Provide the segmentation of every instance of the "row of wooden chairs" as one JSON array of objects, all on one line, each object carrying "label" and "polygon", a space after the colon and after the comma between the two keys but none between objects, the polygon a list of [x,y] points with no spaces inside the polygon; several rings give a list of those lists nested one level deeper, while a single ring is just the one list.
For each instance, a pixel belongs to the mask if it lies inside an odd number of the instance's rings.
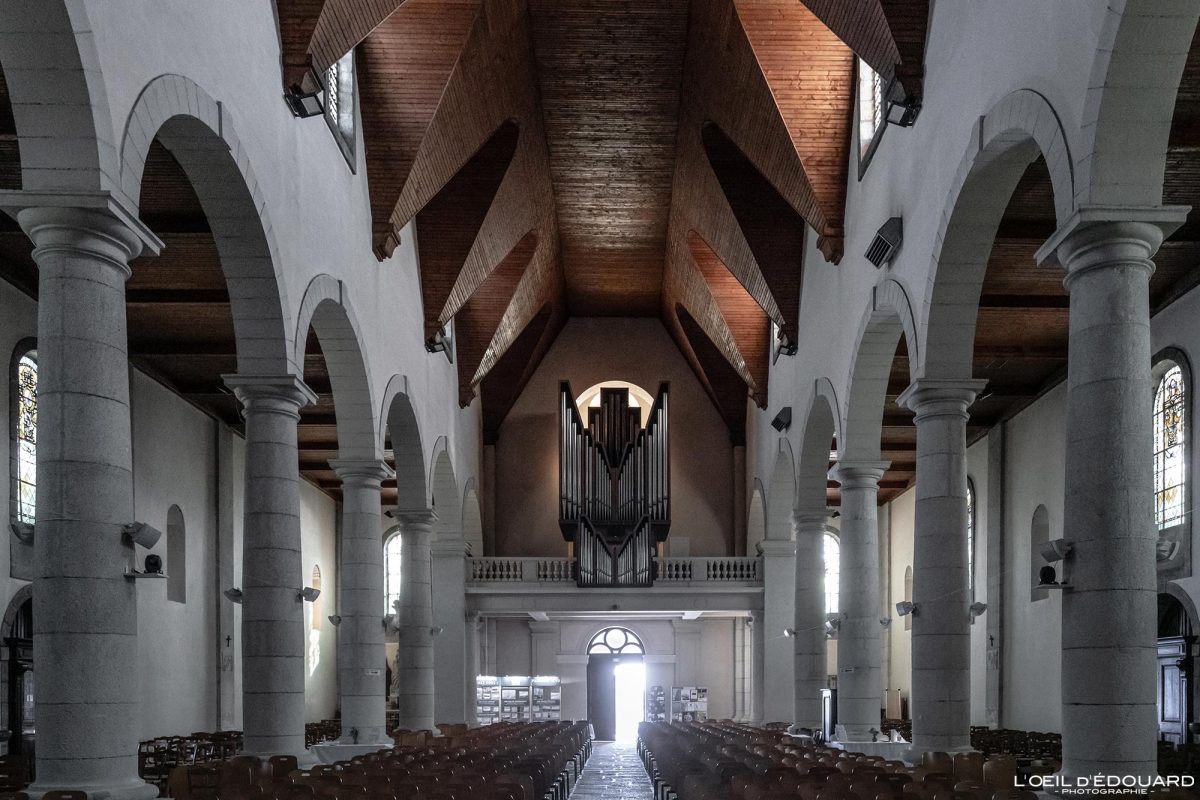
[{"label": "row of wooden chairs", "polygon": [[167,790],[170,797],[189,800],[566,800],[592,745],[586,723],[547,723],[510,723],[462,732],[460,736],[431,738],[421,745],[401,746],[330,765],[299,769],[294,758],[277,756],[265,762],[249,755],[208,764],[180,766],[172,773]]},{"label": "row of wooden chairs", "polygon": [[1016,789],[1017,767],[1014,757],[1004,755],[987,761],[980,752],[951,755],[937,752],[926,753],[920,766],[910,767],[899,761],[802,743],[781,733],[732,723],[643,723],[639,732],[639,751],[655,787],[656,800],[903,800],[1034,800],[1036,793]]}]

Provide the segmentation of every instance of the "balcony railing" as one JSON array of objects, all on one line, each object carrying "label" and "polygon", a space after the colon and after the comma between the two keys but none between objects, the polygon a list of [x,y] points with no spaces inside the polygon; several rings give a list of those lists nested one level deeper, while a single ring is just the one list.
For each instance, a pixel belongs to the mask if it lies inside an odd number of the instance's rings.
[{"label": "balcony railing", "polygon": [[[656,572],[655,585],[708,583],[727,584],[762,584],[761,557],[697,557],[693,558],[655,558]],[[535,583],[540,584],[572,584],[576,583],[575,560],[566,558],[543,557],[539,558],[471,558],[468,562],[468,581],[473,584]]]}]

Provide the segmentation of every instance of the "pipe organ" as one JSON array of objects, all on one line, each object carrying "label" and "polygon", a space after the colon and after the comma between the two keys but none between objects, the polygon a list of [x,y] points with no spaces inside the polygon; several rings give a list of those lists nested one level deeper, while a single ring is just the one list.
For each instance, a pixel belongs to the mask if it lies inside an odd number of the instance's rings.
[{"label": "pipe organ", "polygon": [[665,540],[670,528],[670,499],[668,421],[668,384],[661,384],[644,427],[640,408],[631,406],[627,389],[601,388],[599,406],[588,409],[585,423],[568,382],[560,382],[560,527],[565,538],[575,544],[577,578],[579,586],[645,586],[652,585],[656,545]]}]

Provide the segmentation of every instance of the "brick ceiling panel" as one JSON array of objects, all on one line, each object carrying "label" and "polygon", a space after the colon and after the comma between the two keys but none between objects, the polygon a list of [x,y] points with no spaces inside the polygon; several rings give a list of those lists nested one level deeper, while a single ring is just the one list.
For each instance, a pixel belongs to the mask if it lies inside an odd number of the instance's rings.
[{"label": "brick ceiling panel", "polygon": [[[355,54],[373,230],[373,244],[380,259],[389,256],[399,241],[399,231],[390,220],[400,193],[408,178],[416,155],[479,10],[480,0],[409,0],[363,41]],[[475,154],[477,147],[465,157]]]},{"label": "brick ceiling panel", "polygon": [[688,26],[689,0],[530,0],[530,17],[558,211],[568,303],[572,314],[654,316],[659,310],[680,93]]}]

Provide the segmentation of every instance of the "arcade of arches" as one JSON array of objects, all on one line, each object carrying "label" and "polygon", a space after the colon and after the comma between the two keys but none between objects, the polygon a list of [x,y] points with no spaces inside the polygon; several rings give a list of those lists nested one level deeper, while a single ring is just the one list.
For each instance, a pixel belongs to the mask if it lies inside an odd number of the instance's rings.
[{"label": "arcade of arches", "polygon": [[536,741],[566,788],[591,749],[584,729],[548,722],[589,719],[602,738],[633,736],[644,716],[655,743],[778,740],[906,763],[974,750],[1061,777],[1181,775],[1200,759],[1195,431],[1200,288],[1200,0],[927,1],[923,0],[326,0],[212,4],[172,0],[0,0],[0,351],[5,353],[7,543],[0,554],[0,788],[136,799],[169,790],[185,736],[193,760],[294,755],[300,767],[453,734],[482,765]]}]

